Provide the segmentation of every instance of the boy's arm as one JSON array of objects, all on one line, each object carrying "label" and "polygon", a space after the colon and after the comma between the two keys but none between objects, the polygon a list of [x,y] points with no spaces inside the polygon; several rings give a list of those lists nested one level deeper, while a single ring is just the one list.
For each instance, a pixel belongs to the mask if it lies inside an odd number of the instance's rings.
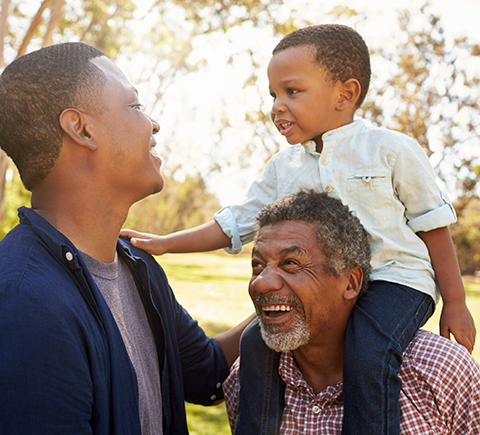
[{"label": "boy's arm", "polygon": [[457,342],[465,346],[471,354],[475,343],[476,333],[474,321],[466,305],[466,297],[456,255],[455,249],[447,226],[425,232],[421,231],[416,233],[427,246],[438,285],[443,302],[443,307],[440,322],[440,335],[450,339],[450,334],[453,334]]},{"label": "boy's arm", "polygon": [[212,251],[230,246],[231,242],[230,238],[225,234],[218,223],[214,220],[205,224],[189,229],[163,236],[137,232],[132,230],[121,230],[120,237],[131,240],[132,245],[145,251],[153,255],[162,255],[166,253],[183,253]]}]

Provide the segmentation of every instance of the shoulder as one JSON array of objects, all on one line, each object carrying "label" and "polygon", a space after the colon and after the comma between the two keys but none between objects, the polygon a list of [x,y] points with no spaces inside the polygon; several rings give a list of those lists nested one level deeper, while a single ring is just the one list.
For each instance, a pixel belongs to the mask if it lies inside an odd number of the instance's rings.
[{"label": "shoulder", "polygon": [[401,373],[402,380],[408,385],[410,379],[419,387],[420,383],[425,385],[440,397],[445,397],[460,391],[465,392],[480,388],[480,366],[464,347],[445,338],[421,329],[404,352]]},{"label": "shoulder", "polygon": [[45,305],[54,307],[71,297],[70,288],[77,288],[74,278],[62,260],[67,261],[63,258],[59,257],[31,231],[29,226],[19,225],[10,232],[0,243],[0,290],[3,298],[9,298],[21,304],[37,303],[38,307]]},{"label": "shoulder", "polygon": [[135,247],[127,240],[119,238],[118,243],[127,256],[136,260],[140,259],[147,266],[149,279],[157,285],[162,288],[168,288],[168,281],[165,272],[161,266],[153,256],[140,249]]},{"label": "shoulder", "polygon": [[306,151],[304,146],[300,144],[295,145],[289,145],[288,147],[284,148],[272,156],[269,162],[280,163],[278,162],[288,163],[292,157],[296,156],[300,156],[306,154]]},{"label": "shoulder", "polygon": [[450,340],[428,331],[420,329],[406,350],[403,357],[404,361],[408,361],[414,363],[429,365],[431,367],[454,367],[459,361],[471,365],[475,368],[480,368],[472,356],[468,352],[465,347]]},{"label": "shoulder", "polygon": [[421,147],[415,139],[399,131],[371,125],[364,124],[356,136],[356,140],[361,140],[367,143],[372,143],[386,147],[407,146]]}]

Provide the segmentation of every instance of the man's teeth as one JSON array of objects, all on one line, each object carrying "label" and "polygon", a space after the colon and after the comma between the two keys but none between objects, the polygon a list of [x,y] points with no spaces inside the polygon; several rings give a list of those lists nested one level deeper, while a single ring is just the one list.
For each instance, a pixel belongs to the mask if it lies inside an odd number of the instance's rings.
[{"label": "man's teeth", "polygon": [[291,126],[293,124],[291,123],[283,123],[285,124],[280,124],[283,129],[285,129]]},{"label": "man's teeth", "polygon": [[263,307],[263,310],[266,311],[291,311],[292,309],[292,307],[291,306],[281,305],[273,305],[271,306]]}]

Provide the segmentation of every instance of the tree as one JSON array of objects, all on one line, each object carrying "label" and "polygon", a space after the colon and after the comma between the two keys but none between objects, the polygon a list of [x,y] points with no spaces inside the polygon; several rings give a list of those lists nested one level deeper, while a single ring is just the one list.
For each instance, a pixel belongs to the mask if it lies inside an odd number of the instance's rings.
[{"label": "tree", "polygon": [[166,187],[161,194],[147,197],[132,206],[124,226],[126,228],[131,228],[156,234],[167,234],[202,224],[212,219],[213,215],[220,207],[218,200],[215,195],[207,191],[205,182],[200,174],[193,176],[187,176],[185,180],[179,181],[172,179],[166,179]]},{"label": "tree", "polygon": [[460,268],[463,274],[474,275],[474,273],[480,271],[480,199],[470,197],[466,202],[464,198],[458,200],[454,205],[462,210],[462,214],[459,218],[459,222],[451,226],[451,230],[452,236],[456,249]]}]

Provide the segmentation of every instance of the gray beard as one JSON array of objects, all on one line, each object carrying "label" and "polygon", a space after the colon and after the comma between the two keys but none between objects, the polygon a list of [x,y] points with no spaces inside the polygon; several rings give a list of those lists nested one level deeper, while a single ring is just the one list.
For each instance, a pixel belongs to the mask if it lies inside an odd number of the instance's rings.
[{"label": "gray beard", "polygon": [[294,323],[291,329],[286,332],[276,332],[277,325],[268,324],[264,323],[262,315],[258,316],[259,320],[262,338],[268,347],[277,352],[283,352],[295,350],[302,346],[306,345],[310,339],[310,334],[308,331],[307,325],[303,318],[296,312],[294,319]]}]

